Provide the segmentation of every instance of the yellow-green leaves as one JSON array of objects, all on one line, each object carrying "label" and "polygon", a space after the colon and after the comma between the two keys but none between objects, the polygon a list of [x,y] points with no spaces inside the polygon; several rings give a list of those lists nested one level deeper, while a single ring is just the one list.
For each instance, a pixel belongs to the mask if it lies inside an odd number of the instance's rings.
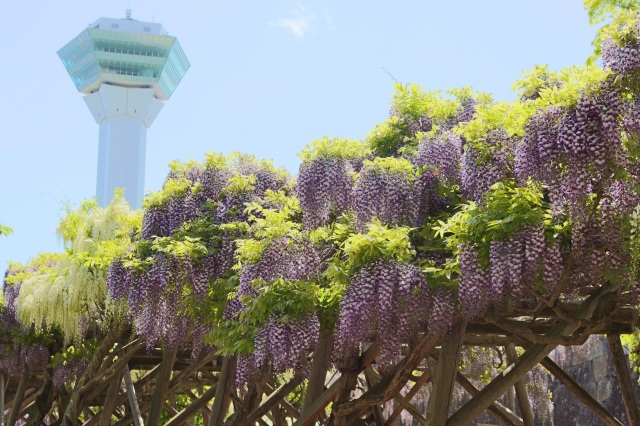
[{"label": "yellow-green leaves", "polygon": [[342,244],[341,249],[347,260],[347,265],[350,269],[354,269],[382,258],[387,258],[396,260],[400,262],[409,261],[414,253],[414,251],[411,245],[409,235],[411,228],[401,226],[395,227],[388,227],[377,221],[367,224],[365,233],[355,233],[350,235]]},{"label": "yellow-green leaves", "polygon": [[530,103],[516,102],[509,103],[505,101],[488,104],[479,104],[476,108],[474,119],[470,121],[461,123],[453,129],[458,135],[462,136],[468,141],[477,141],[485,138],[489,132],[496,129],[503,129],[509,137],[514,136],[522,136],[526,125],[531,117],[536,111],[536,107]]},{"label": "yellow-green leaves", "polygon": [[329,159],[336,159],[345,160],[356,159],[366,157],[370,155],[370,149],[368,145],[362,141],[345,138],[333,138],[325,136],[312,142],[304,147],[298,155],[304,162],[308,162],[319,156]]},{"label": "yellow-green leaves", "polygon": [[[405,115],[415,120],[423,116],[426,116],[432,119],[434,124],[445,122],[454,117],[460,105],[458,99],[445,98],[440,91],[424,91],[419,85],[413,84],[404,84],[396,83],[395,88],[396,91],[393,96],[393,100],[391,106],[401,115]],[[469,95],[469,90],[460,91],[459,95]]]},{"label": "yellow-green leaves", "polygon": [[14,232],[13,231],[11,228],[6,226],[0,225],[0,236],[7,236]]},{"label": "yellow-green leaves", "polygon": [[240,262],[254,262],[260,259],[263,251],[274,239],[284,237],[295,239],[299,237],[301,230],[301,224],[293,219],[301,213],[298,198],[291,196],[287,196],[283,193],[268,190],[261,201],[247,204],[245,211],[248,215],[249,231],[253,237],[252,239],[236,240],[236,255]]},{"label": "yellow-green leaves", "polygon": [[638,15],[640,8],[640,3],[636,0],[584,0],[584,8],[587,10],[591,24],[598,24],[607,22],[598,29],[596,37],[591,44],[594,46],[594,54],[588,59],[587,63],[594,63],[597,58],[601,55],[601,49],[602,45],[605,40],[610,40],[616,43],[620,43],[632,35],[638,24]]}]

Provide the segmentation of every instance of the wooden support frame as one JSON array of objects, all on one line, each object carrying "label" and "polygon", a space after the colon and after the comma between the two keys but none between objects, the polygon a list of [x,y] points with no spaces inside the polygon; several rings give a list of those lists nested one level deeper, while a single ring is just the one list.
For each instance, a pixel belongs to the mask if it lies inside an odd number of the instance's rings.
[{"label": "wooden support frame", "polygon": [[[548,355],[556,346],[555,344],[533,344],[518,360],[515,364],[511,366],[486,386],[475,396],[449,418],[446,425],[465,425],[469,424],[496,399],[504,393],[531,369]],[[616,290],[618,285],[602,286],[584,301],[579,308],[572,312],[570,316],[579,320],[589,319],[606,297],[605,296]],[[562,320],[547,334],[552,335],[570,335],[580,328],[579,322],[569,322]]]},{"label": "wooden support frame", "polygon": [[631,380],[629,365],[625,356],[619,334],[608,334],[607,338],[615,369],[624,403],[628,421],[630,425],[637,425],[640,421],[640,414],[638,404]]},{"label": "wooden support frame", "polygon": [[454,324],[450,333],[445,339],[443,343],[438,364],[435,373],[432,378],[432,391],[428,406],[427,426],[443,426],[446,422],[448,415],[448,409],[452,394],[462,346],[466,325],[466,320],[462,320]]}]

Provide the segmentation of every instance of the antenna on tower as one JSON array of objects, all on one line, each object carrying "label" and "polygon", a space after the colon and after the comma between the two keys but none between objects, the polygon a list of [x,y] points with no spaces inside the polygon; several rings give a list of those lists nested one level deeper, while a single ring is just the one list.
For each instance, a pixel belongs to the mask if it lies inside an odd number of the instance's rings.
[{"label": "antenna on tower", "polygon": [[126,19],[128,20],[132,20],[131,13],[131,9],[126,9]]}]

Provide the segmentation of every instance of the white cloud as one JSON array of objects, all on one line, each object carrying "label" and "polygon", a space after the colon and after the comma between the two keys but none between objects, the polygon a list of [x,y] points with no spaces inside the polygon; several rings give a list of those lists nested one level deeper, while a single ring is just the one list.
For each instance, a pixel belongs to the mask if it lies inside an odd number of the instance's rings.
[{"label": "white cloud", "polygon": [[295,37],[303,37],[306,33],[312,29],[315,18],[315,15],[310,13],[301,3],[296,2],[294,8],[291,13],[291,16],[286,18],[282,18],[269,22],[269,25],[275,27],[289,30]]}]

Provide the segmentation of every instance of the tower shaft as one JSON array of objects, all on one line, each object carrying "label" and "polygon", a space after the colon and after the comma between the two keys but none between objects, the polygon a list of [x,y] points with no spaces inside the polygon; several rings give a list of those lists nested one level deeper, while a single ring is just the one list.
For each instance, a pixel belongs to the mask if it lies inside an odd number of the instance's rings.
[{"label": "tower shaft", "polygon": [[125,190],[125,198],[134,209],[139,207],[144,194],[144,184],[147,128],[151,125],[164,104],[153,96],[153,88],[129,88],[103,84],[98,91],[85,96],[85,101],[96,121],[100,125],[99,138],[97,187],[96,194],[100,205],[105,206],[109,204],[117,187]]}]

